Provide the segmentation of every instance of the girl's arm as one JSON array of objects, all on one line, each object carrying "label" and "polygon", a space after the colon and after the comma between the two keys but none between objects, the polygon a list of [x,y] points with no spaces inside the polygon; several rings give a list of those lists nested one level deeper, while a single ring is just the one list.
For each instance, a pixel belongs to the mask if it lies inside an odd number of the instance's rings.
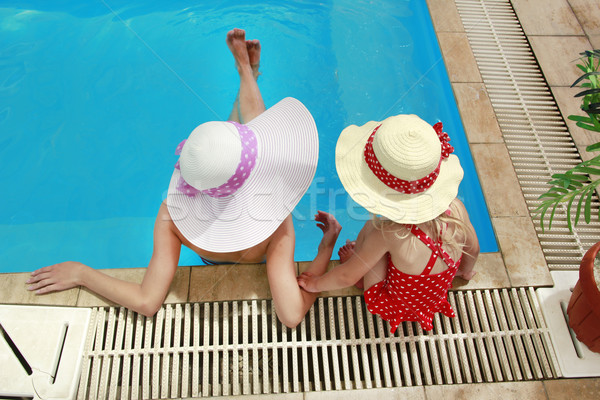
[{"label": "girl's arm", "polygon": [[319,292],[340,289],[354,285],[357,281],[370,271],[376,264],[386,253],[388,249],[386,242],[383,237],[382,232],[376,229],[372,229],[367,233],[361,246],[353,255],[349,260],[333,269],[321,276],[317,276],[309,271],[302,274],[298,277],[298,284],[308,292]]},{"label": "girl's arm", "polygon": [[66,262],[42,268],[32,273],[31,278],[26,282],[31,285],[27,288],[40,294],[63,290],[81,285],[107,299],[150,317],[156,313],[164,301],[175,273],[179,258],[181,243],[179,239],[172,228],[173,223],[164,204],[160,208],[154,227],[154,251],[150,262],[141,284],[125,281],[111,277],[97,270],[78,262]]}]

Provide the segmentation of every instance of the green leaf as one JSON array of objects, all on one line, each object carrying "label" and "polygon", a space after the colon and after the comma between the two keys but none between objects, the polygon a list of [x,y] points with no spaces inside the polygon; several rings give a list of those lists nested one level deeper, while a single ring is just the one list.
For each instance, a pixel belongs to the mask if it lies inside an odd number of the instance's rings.
[{"label": "green leaf", "polygon": [[585,209],[584,214],[586,223],[589,224],[591,219],[591,208],[592,198],[594,191],[590,189],[586,199]]},{"label": "green leaf", "polygon": [[600,169],[587,167],[588,166],[578,166],[573,169],[575,170],[576,168],[577,172],[590,174],[591,175],[600,175]]},{"label": "green leaf", "polygon": [[570,229],[571,229],[572,225],[571,214],[571,210],[572,204],[575,198],[575,196],[572,196],[567,205],[567,222]]},{"label": "green leaf", "polygon": [[[545,230],[544,225],[544,219],[547,209],[547,207],[544,207],[543,211],[542,209],[541,211],[540,220],[540,225],[542,232],[543,234]],[[540,212],[540,211],[537,211],[542,207],[543,207],[543,204],[537,207],[539,208],[536,209],[536,213]]]},{"label": "green leaf", "polygon": [[579,198],[579,200],[577,206],[576,216],[575,221],[575,225],[577,225],[579,221],[580,217],[583,199],[585,198],[584,194],[582,194],[586,191],[584,190]]},{"label": "green leaf", "polygon": [[593,88],[595,89],[591,89],[585,90],[574,95],[574,97],[580,97],[597,93],[600,93],[600,88]]},{"label": "green leaf", "polygon": [[[597,142],[597,143],[590,145],[586,147],[586,151],[590,152],[593,151],[600,150],[600,142]],[[598,156],[594,158],[594,159],[598,158],[600,163],[600,156]]]},{"label": "green leaf", "polygon": [[544,199],[551,198],[553,199],[557,197],[560,197],[561,195],[557,193],[552,192],[548,191],[550,192],[545,193],[541,195],[540,195],[538,199]]},{"label": "green leaf", "polygon": [[562,180],[574,180],[582,182],[586,182],[587,178],[586,176],[569,173],[568,172],[564,174],[555,174],[551,177]]},{"label": "green leaf", "polygon": [[573,115],[569,115],[568,118],[569,120],[585,122],[590,123],[592,123],[592,119],[588,116]]},{"label": "green leaf", "polygon": [[557,203],[559,202],[555,203],[550,215],[548,229],[551,229],[552,221],[553,221],[556,209],[559,203]]},{"label": "green leaf", "polygon": [[592,71],[594,72],[590,72],[586,73],[578,78],[571,86],[572,87],[576,86],[579,82],[590,77],[590,76],[599,75],[600,75],[600,72],[596,71]]},{"label": "green leaf", "polygon": [[584,65],[580,64],[575,65],[586,74],[588,72],[588,68]]},{"label": "green leaf", "polygon": [[592,131],[600,132],[600,128],[597,127],[593,125],[585,124],[582,122],[577,122],[577,124],[576,125],[581,128]]}]

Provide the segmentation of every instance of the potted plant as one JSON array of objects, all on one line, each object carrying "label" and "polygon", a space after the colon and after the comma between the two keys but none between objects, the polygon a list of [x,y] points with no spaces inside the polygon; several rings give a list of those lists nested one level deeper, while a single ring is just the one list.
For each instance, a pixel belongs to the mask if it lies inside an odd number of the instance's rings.
[{"label": "potted plant", "polygon": [[[566,206],[567,221],[570,231],[578,223],[582,214],[586,223],[590,223],[592,216],[592,200],[600,182],[600,153],[589,160],[581,163],[565,173],[553,175],[548,183],[552,187],[539,197],[542,201],[535,211],[539,215],[542,229],[544,231],[544,220],[548,213],[548,228],[550,230],[558,205]],[[588,250],[581,262],[579,272],[579,279],[571,296],[567,311],[570,325],[579,340],[593,351],[600,353],[600,266],[595,260],[600,251],[600,241]],[[587,51],[580,54],[581,63],[576,66],[583,71],[583,75],[576,80],[571,87],[579,85],[583,90],[574,96],[581,97],[581,108],[587,116],[569,115],[569,119],[577,122],[577,126],[590,131],[600,133],[600,49]],[[600,141],[585,148],[587,152],[600,150]]]}]

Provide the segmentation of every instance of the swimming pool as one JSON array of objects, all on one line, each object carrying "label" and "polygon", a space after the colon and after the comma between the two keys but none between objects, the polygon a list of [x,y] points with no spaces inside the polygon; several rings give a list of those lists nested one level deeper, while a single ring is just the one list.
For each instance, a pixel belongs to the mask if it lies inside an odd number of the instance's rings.
[{"label": "swimming pool", "polygon": [[[294,212],[297,234],[296,261],[313,259],[321,234],[310,218],[319,209],[334,212],[344,227],[339,243],[355,237],[368,215],[346,197],[334,169],[334,150],[338,134],[348,124],[359,124],[401,113],[416,113],[431,124],[442,120],[466,172],[459,194],[468,208],[484,252],[497,251],[496,242],[425,1],[414,0],[373,2],[344,0],[316,1],[247,1],[165,2],[100,0],[89,4],[72,1],[0,1],[0,186],[4,188],[4,206],[0,210],[0,272],[28,271],[64,260],[78,260],[97,268],[146,267],[152,251],[152,228],[159,205],[165,197],[176,156],[173,149],[197,125],[207,120],[226,119],[236,94],[238,81],[232,58],[225,44],[225,33],[234,27],[245,28],[248,37],[262,40],[261,76],[259,82],[267,107],[287,96],[297,97],[313,112],[320,135],[320,161],[313,184]],[[195,265],[201,263],[191,251],[183,251],[179,265]]]}]

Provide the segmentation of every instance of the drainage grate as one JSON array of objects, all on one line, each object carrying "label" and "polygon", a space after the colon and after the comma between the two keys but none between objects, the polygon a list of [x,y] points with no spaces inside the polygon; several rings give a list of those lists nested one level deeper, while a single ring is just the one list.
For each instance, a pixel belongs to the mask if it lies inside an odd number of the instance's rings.
[{"label": "drainage grate", "polygon": [[[487,90],[529,209],[533,210],[540,204],[537,198],[549,188],[546,184],[552,174],[564,172],[582,161],[528,42],[509,0],[456,0],[456,4],[482,77]],[[539,220],[533,220],[549,269],[577,269],[586,250],[600,238],[600,223],[594,222],[588,225],[580,225],[573,234],[568,231],[565,207],[557,211],[551,231],[542,233]],[[597,214],[600,206],[596,198],[591,212]]]},{"label": "drainage grate", "polygon": [[533,289],[512,289],[450,292],[449,299],[457,313],[456,319],[437,315],[432,333],[424,333],[416,323],[403,323],[394,335],[389,333],[389,325],[367,311],[362,296],[320,298],[297,330],[288,329],[278,322],[270,300],[261,300],[165,305],[154,318],[147,318],[123,308],[93,308],[78,395],[79,399],[121,399],[194,397],[301,392],[461,383],[513,381],[554,378],[559,375],[548,331]]}]

